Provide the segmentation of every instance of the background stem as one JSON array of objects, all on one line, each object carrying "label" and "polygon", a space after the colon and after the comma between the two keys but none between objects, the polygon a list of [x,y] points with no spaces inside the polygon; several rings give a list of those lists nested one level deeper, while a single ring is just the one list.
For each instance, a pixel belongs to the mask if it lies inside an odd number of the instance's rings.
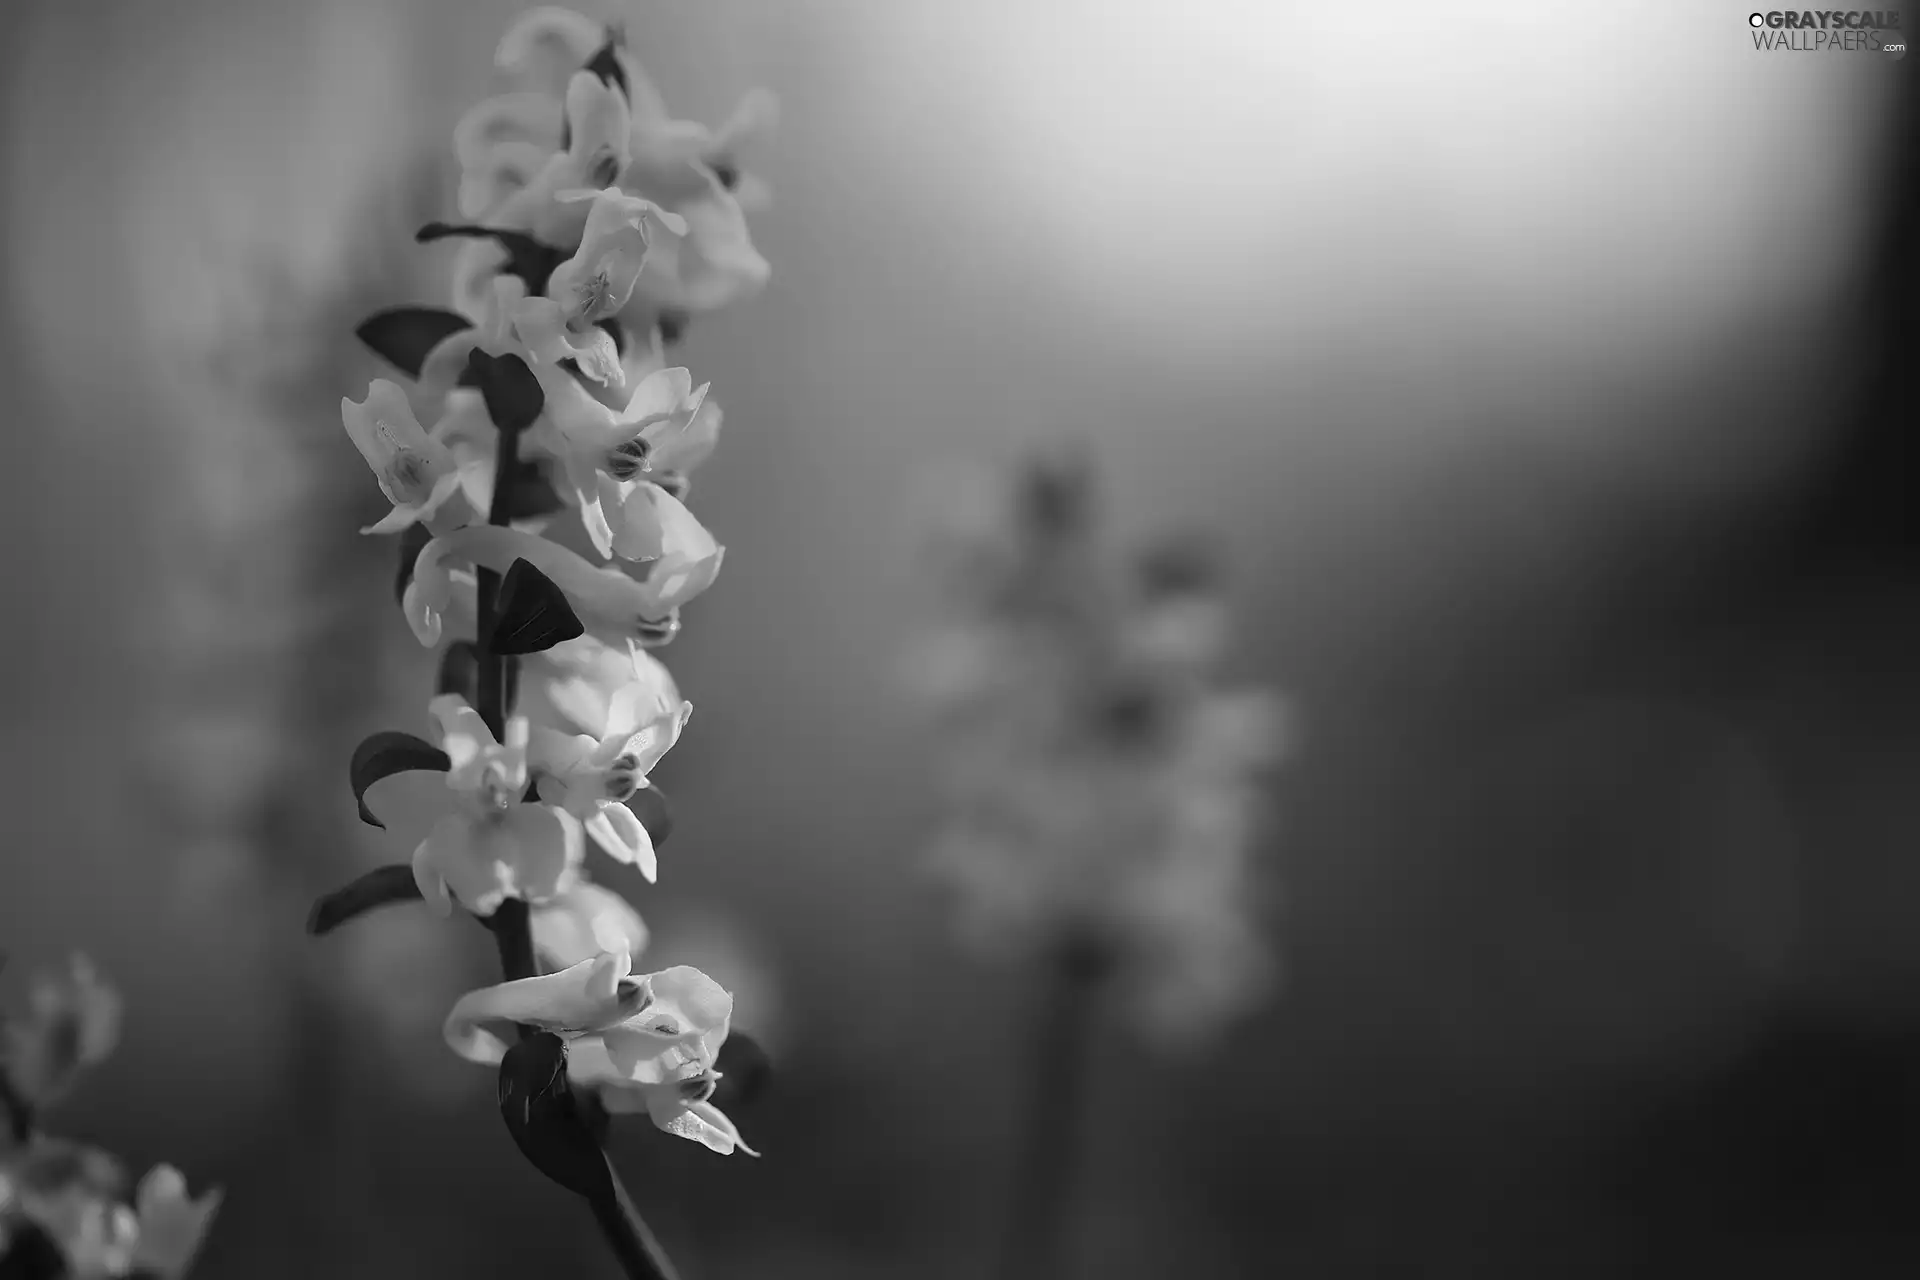
[{"label": "background stem", "polygon": [[1034,1068],[1020,1075],[1026,1091],[1020,1105],[1019,1148],[1012,1180],[1005,1251],[999,1273],[1004,1280],[1051,1280],[1069,1274],[1068,1232],[1083,1154],[1083,1128],[1092,1010],[1102,967],[1094,957],[1069,946],[1053,956],[1046,966],[1045,994],[1036,1009]]}]

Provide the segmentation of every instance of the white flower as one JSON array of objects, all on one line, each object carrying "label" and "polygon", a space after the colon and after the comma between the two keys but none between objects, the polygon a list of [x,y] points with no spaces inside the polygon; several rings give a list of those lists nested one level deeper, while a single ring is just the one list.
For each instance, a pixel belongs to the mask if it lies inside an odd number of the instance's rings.
[{"label": "white flower", "polygon": [[581,203],[559,199],[560,193],[582,189],[597,190],[613,186],[627,162],[630,117],[623,95],[592,72],[581,69],[570,78],[565,92],[566,147],[554,153],[523,187],[506,195],[488,215],[489,225],[527,231],[542,243],[565,246],[578,243],[588,211]]},{"label": "white flower", "polygon": [[427,433],[417,421],[403,389],[387,379],[374,379],[364,402],[341,399],[341,414],[347,432],[375,474],[384,495],[395,505],[391,514],[361,531],[365,533],[392,533],[419,521],[431,519],[460,488],[459,465],[444,441]]},{"label": "white flower", "polygon": [[118,1042],[123,1006],[119,992],[100,977],[89,958],[75,954],[62,971],[36,973],[29,987],[27,1013],[0,1023],[0,1070],[23,1100],[37,1107],[53,1103],[68,1091],[80,1073],[106,1060]]},{"label": "white flower", "polygon": [[530,910],[530,929],[536,955],[549,969],[564,969],[607,952],[622,952],[637,960],[647,947],[650,934],[645,922],[625,899],[613,891],[582,878],[572,886]]},{"label": "white flower", "polygon": [[661,236],[648,258],[634,292],[634,304],[626,313],[636,328],[648,327],[661,310],[677,310],[696,313],[716,310],[757,293],[771,276],[771,266],[753,244],[743,209],[717,176],[702,166],[691,163],[684,168],[684,181],[669,186],[622,178],[622,188],[636,190],[684,220],[685,234]]},{"label": "white flower", "polygon": [[549,427],[539,442],[555,454],[589,537],[599,553],[636,561],[664,560],[679,564],[698,563],[719,550],[711,535],[676,496],[651,479],[656,449],[664,449],[677,460],[697,454],[697,442],[689,437],[700,422],[707,384],[695,388],[686,368],[663,369],[640,380],[621,408],[611,408],[585,392],[578,381],[557,370],[540,366],[535,371],[547,396],[544,421]]},{"label": "white flower", "polygon": [[725,550],[717,545],[702,559],[657,562],[647,580],[639,581],[618,569],[593,565],[578,554],[531,533],[502,526],[471,525],[430,542],[421,552],[401,604],[410,626],[423,647],[439,642],[444,616],[453,599],[453,579],[448,561],[463,562],[505,573],[516,559],[525,559],[562,589],[585,628],[603,640],[617,642],[655,639],[673,611],[706,589],[717,575]]},{"label": "white flower", "polygon": [[700,1142],[724,1154],[737,1148],[752,1155],[730,1120],[708,1101],[718,1074],[713,1067],[729,1030],[733,1002],[730,994],[699,970],[683,966],[632,979],[629,959],[624,953],[606,952],[553,974],[495,985],[463,996],[448,1016],[444,1032],[449,1045],[464,1058],[489,1065],[504,1057],[513,1023],[536,1026],[568,1039],[569,1073],[576,1083],[598,1089],[609,1111],[647,1113],[661,1130]]},{"label": "white flower", "polygon": [[639,277],[654,235],[649,225],[684,235],[685,222],[648,202],[609,188],[598,191],[563,191],[555,197],[563,202],[592,201],[578,250],[550,274],[545,297],[523,299],[512,310],[515,333],[538,360],[551,364],[573,359],[583,375],[598,382],[620,384],[624,379],[620,358],[612,337],[598,322],[611,319],[627,304]]},{"label": "white flower", "polygon": [[446,914],[455,900],[477,914],[488,915],[510,896],[538,903],[572,887],[585,853],[580,824],[571,815],[544,804],[524,802],[529,783],[526,753],[529,725],[521,715],[507,721],[505,745],[497,742],[478,713],[457,695],[441,695],[428,705],[451,766],[442,780],[429,772],[403,772],[373,783],[364,796],[369,809],[399,841],[414,842],[414,876],[428,905]]},{"label": "white flower", "polygon": [[117,1161],[107,1153],[63,1140],[37,1136],[25,1145],[0,1152],[0,1211],[33,1223],[54,1242],[66,1262],[66,1274],[74,1280],[98,1280],[125,1275],[132,1265],[139,1223],[135,1212],[120,1201],[125,1179]]},{"label": "white flower", "polygon": [[631,955],[625,951],[605,951],[554,973],[506,982],[466,994],[449,1013],[442,1031],[450,1046],[461,1056],[478,1061],[497,1061],[503,1056],[513,1024],[529,1026],[570,1039],[620,1026],[653,1001],[649,980],[631,977]]},{"label": "white flower", "polygon": [[693,708],[688,701],[665,707],[656,702],[656,689],[637,679],[612,694],[606,733],[598,739],[544,728],[534,731],[529,756],[540,798],[582,820],[585,830],[615,860],[636,866],[650,883],[657,878],[657,857],[648,831],[625,802],[644,786],[653,767],[677,741]]},{"label": "white flower", "polygon": [[134,1206],[138,1221],[138,1233],[132,1260],[133,1268],[169,1280],[177,1280],[187,1272],[222,1201],[222,1192],[213,1189],[196,1201],[188,1195],[185,1177],[171,1165],[161,1164],[149,1171],[136,1189]]},{"label": "white flower", "polygon": [[[471,110],[455,133],[464,172],[465,208],[478,209],[498,199],[493,219],[500,225],[539,227],[538,235],[552,243],[569,244],[577,226],[560,214],[552,195],[564,187],[545,167],[535,172],[534,157],[558,147],[562,134],[550,93],[565,84],[570,152],[579,153],[584,132],[597,140],[589,155],[621,154],[623,162],[614,178],[576,185],[611,186],[651,200],[684,219],[684,228],[658,241],[625,316],[636,330],[645,333],[661,310],[708,311],[744,297],[763,287],[771,269],[752,244],[743,209],[766,203],[766,185],[742,168],[743,153],[774,126],[778,106],[764,90],[749,94],[719,130],[672,117],[657,88],[637,60],[604,26],[569,11],[548,7],[527,14],[510,29],[499,47],[497,62],[547,93],[502,95]],[[620,89],[579,68],[600,54],[612,39]],[[624,132],[600,116],[611,108],[583,84],[586,75],[627,112]]]},{"label": "white flower", "polygon": [[663,709],[679,705],[683,700],[666,666],[650,653],[630,643],[615,646],[585,635],[522,658],[519,705],[536,729],[544,726],[571,734],[584,734],[597,740],[610,732],[614,696],[631,684],[643,684],[649,691],[645,703]]},{"label": "white flower", "polygon": [[723,1156],[737,1150],[752,1157],[760,1154],[747,1144],[730,1118],[709,1100],[722,1074],[712,1068],[657,1082],[624,1080],[602,1042],[590,1040],[576,1044],[569,1056],[569,1077],[577,1084],[597,1088],[603,1106],[612,1114],[646,1114],[661,1131],[698,1142]]},{"label": "white flower", "polygon": [[504,33],[496,49],[495,65],[525,77],[548,90],[567,84],[572,75],[614,37],[607,25],[560,6],[538,6],[519,15]]}]

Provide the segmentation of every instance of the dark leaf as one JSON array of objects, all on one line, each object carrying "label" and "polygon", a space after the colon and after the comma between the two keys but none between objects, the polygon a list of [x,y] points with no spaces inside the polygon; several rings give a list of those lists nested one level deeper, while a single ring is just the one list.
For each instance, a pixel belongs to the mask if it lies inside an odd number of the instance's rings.
[{"label": "dark leaf", "polygon": [[24,1222],[10,1226],[8,1234],[0,1237],[0,1280],[62,1280],[68,1273],[66,1258],[58,1243],[42,1228],[35,1224]]},{"label": "dark leaf", "polygon": [[530,460],[519,460],[512,471],[505,499],[507,519],[516,520],[549,515],[565,509],[565,504],[539,465]]},{"label": "dark leaf", "polygon": [[385,827],[369,810],[364,800],[365,792],[373,783],[399,772],[414,770],[447,771],[451,762],[444,751],[413,735],[398,731],[382,731],[369,736],[354,751],[350,765],[350,781],[362,821],[378,827]]},{"label": "dark leaf", "polygon": [[1203,595],[1217,588],[1220,579],[1218,551],[1210,540],[1201,534],[1168,536],[1148,548],[1139,558],[1138,573],[1143,591],[1151,598]]},{"label": "dark leaf", "polygon": [[612,36],[583,67],[594,74],[605,83],[617,89],[624,95],[630,94],[630,87],[624,70],[615,56],[618,40]]},{"label": "dark leaf", "polygon": [[[427,224],[416,231],[416,240],[421,243],[429,243],[447,238],[486,238],[495,240],[507,252],[507,259],[501,268],[503,273],[517,276],[525,282],[530,297],[544,294],[551,271],[570,256],[569,252],[541,243],[525,232],[470,224],[449,224],[435,221]],[[471,327],[471,322],[463,322],[462,327]]]},{"label": "dark leaf", "polygon": [[375,908],[396,903],[422,900],[411,866],[402,863],[373,869],[349,884],[318,899],[309,914],[306,931],[315,936],[325,935],[341,925]]},{"label": "dark leaf", "polygon": [[640,788],[626,803],[639,818],[656,849],[662,846],[672,833],[674,826],[670,803],[657,785],[649,784]]},{"label": "dark leaf", "polygon": [[1092,516],[1092,474],[1084,455],[1077,449],[1049,457],[1035,459],[1021,477],[1019,510],[1029,531],[1043,541],[1056,542],[1087,532]]},{"label": "dark leaf", "polygon": [[520,1040],[508,1048],[500,1066],[498,1100],[505,1124],[524,1157],[551,1180],[591,1200],[611,1196],[611,1172],[587,1117],[582,1115],[571,1090],[567,1070],[566,1043],[556,1035],[542,1032]]},{"label": "dark leaf", "polygon": [[731,1032],[723,1044],[715,1065],[721,1076],[711,1101],[723,1111],[730,1113],[750,1107],[770,1088],[772,1076],[771,1060],[763,1047],[752,1037],[737,1030]]},{"label": "dark leaf", "polygon": [[397,604],[403,600],[405,591],[411,582],[419,554],[432,539],[432,534],[423,523],[414,523],[401,532],[398,543],[398,564],[394,586],[394,595]]},{"label": "dark leaf", "polygon": [[517,354],[495,357],[476,349],[470,355],[460,384],[477,387],[481,391],[489,416],[497,429],[507,432],[519,432],[532,424],[544,408],[544,393],[528,366]]},{"label": "dark leaf", "polygon": [[378,355],[411,377],[419,377],[426,354],[447,337],[473,327],[472,320],[453,312],[434,308],[405,307],[386,310],[375,314],[356,328],[356,336]]},{"label": "dark leaf", "polygon": [[481,642],[493,653],[512,655],[540,652],[583,634],[585,629],[560,588],[528,561],[516,558],[500,584],[492,623]]},{"label": "dark leaf", "polygon": [[0,1119],[5,1125],[5,1140],[0,1140],[0,1150],[25,1144],[31,1139],[35,1126],[35,1107],[18,1089],[8,1071],[0,1069]]},{"label": "dark leaf", "polygon": [[436,695],[458,694],[470,705],[478,705],[479,653],[474,643],[466,640],[454,640],[446,645],[441,654],[436,682]]}]

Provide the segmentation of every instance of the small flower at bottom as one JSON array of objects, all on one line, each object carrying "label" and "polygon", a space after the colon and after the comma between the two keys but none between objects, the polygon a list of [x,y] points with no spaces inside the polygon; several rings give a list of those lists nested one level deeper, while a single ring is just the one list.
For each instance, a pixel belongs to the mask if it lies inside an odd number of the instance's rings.
[{"label": "small flower at bottom", "polygon": [[618,1026],[653,1000],[648,978],[632,979],[630,954],[624,951],[604,952],[554,973],[502,983],[467,994],[451,1010],[442,1029],[449,1044],[460,1056],[476,1061],[497,1061],[505,1052],[512,1025],[530,1026],[570,1039]]},{"label": "small flower at bottom", "polygon": [[155,1166],[141,1181],[135,1192],[134,1207],[139,1225],[132,1263],[135,1271],[149,1273],[164,1280],[177,1280],[186,1273],[205,1237],[222,1200],[222,1192],[215,1188],[196,1200],[189,1196],[184,1176],[172,1166],[163,1164]]},{"label": "small flower at bottom", "polygon": [[700,1143],[720,1154],[730,1154],[737,1149],[750,1156],[759,1156],[741,1136],[733,1121],[709,1100],[722,1074],[712,1068],[652,1084],[621,1079],[601,1044],[583,1042],[569,1057],[569,1074],[575,1084],[596,1087],[603,1106],[612,1114],[647,1114],[659,1130]]},{"label": "small flower at bottom", "polygon": [[[492,1065],[504,1056],[512,1024],[535,1026],[569,1039],[570,1073],[579,1081],[619,1092],[617,1110],[647,1110],[664,1130],[681,1132],[664,1124],[695,1108],[706,1107],[717,1056],[729,1032],[732,996],[700,970],[681,965],[634,979],[626,953],[605,953],[553,974],[501,984],[467,994],[451,1010],[444,1029],[450,1047],[467,1059]],[[723,1127],[739,1142],[729,1122]]]},{"label": "small flower at bottom", "polygon": [[533,1025],[568,1039],[569,1074],[576,1083],[596,1087],[610,1112],[647,1113],[663,1131],[698,1141],[724,1154],[736,1148],[753,1155],[730,1120],[708,1101],[718,1074],[713,1067],[730,1029],[732,996],[701,971],[683,965],[634,979],[626,975],[630,963],[624,953],[604,953],[551,975],[501,984],[470,993],[457,1003],[446,1021],[445,1036],[455,1052],[472,1061],[493,1065],[504,1057],[512,1024]]},{"label": "small flower at bottom", "polygon": [[138,1216],[121,1201],[125,1178],[119,1164],[105,1152],[63,1140],[43,1137],[0,1155],[0,1215],[33,1224],[51,1240],[66,1262],[66,1274],[76,1280],[93,1280],[126,1274],[131,1265],[138,1234]]},{"label": "small flower at bottom", "polygon": [[27,1014],[6,1021],[0,1035],[0,1067],[14,1093],[33,1107],[45,1107],[65,1094],[80,1073],[104,1060],[117,1044],[122,1015],[122,1001],[117,991],[101,978],[86,956],[74,955],[63,971],[36,974],[29,988]]},{"label": "small flower at bottom", "polygon": [[427,903],[446,914],[455,899],[478,915],[489,915],[509,896],[538,902],[571,885],[584,854],[580,823],[569,814],[546,805],[522,802],[528,783],[526,752],[529,727],[524,717],[513,717],[506,726],[506,744],[498,743],[477,712],[456,694],[434,698],[429,710],[442,726],[442,745],[452,764],[446,776],[446,810],[416,847],[412,858],[415,878]]}]

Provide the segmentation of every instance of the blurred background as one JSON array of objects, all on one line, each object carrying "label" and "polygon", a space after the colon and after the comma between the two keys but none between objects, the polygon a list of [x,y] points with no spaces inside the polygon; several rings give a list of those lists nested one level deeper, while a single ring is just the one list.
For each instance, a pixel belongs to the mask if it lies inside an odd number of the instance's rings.
[{"label": "blurred background", "polygon": [[[957,953],[918,862],[933,818],[926,735],[893,673],[920,626],[917,503],[928,468],[1076,435],[1093,444],[1117,538],[1201,523],[1229,548],[1243,674],[1289,692],[1303,747],[1275,784],[1283,990],[1202,1061],[1158,1062],[1113,1030],[1097,1046],[1087,1180],[1073,1213],[1080,1274],[1105,1276],[1908,1275],[1920,1261],[1920,483],[1903,375],[1915,346],[1914,58],[1755,51],[1741,6],[1210,0],[663,0],[614,11],[678,114],[716,123],[755,84],[784,104],[755,239],[775,268],[764,295],[694,326],[683,356],[727,408],[727,436],[698,493],[729,567],[667,656],[700,716],[659,774],[679,817],[657,889],[622,880],[655,930],[654,955],[726,978],[778,1064],[775,1091],[739,1121],[764,1160],[723,1159],[637,1126],[615,1155],[688,1277],[978,1277],[994,1257],[1019,1079],[1045,1069],[1023,1037],[1021,975]],[[354,819],[344,762],[367,732],[421,726],[431,666],[389,603],[392,547],[357,535],[375,500],[335,409],[379,371],[350,332],[374,308],[442,300],[449,250],[411,245],[411,228],[451,207],[450,128],[486,92],[509,0],[33,0],[8,6],[3,137],[6,413],[0,943],[21,967],[85,948],[127,989],[130,1022],[120,1053],[63,1115],[67,1132],[229,1188],[200,1278],[613,1274],[581,1210],[516,1156],[493,1111],[494,1078],[445,1052],[440,1016],[493,969],[487,937],[393,909],[316,943],[300,930],[311,897],[394,855]]]}]

